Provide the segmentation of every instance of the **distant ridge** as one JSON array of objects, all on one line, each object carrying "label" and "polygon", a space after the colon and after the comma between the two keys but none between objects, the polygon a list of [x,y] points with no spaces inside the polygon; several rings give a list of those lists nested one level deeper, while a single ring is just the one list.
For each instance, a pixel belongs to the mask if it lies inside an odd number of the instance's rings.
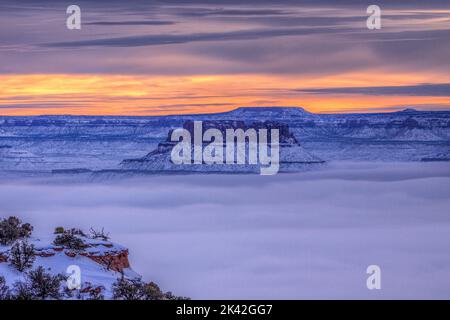
[{"label": "distant ridge", "polygon": [[279,106],[261,107],[256,106],[252,107],[239,107],[228,112],[298,112],[311,114],[310,112],[306,110],[302,107],[292,106]]},{"label": "distant ridge", "polygon": [[394,113],[417,113],[422,112],[413,108],[407,108],[396,112]]},{"label": "distant ridge", "polygon": [[253,106],[251,107],[240,107],[227,111],[222,111],[207,113],[196,113],[192,114],[188,113],[160,115],[73,115],[69,114],[53,115],[0,115],[0,126],[2,120],[13,119],[49,119],[56,120],[79,119],[87,120],[90,119],[146,119],[150,118],[159,119],[181,118],[186,119],[191,119],[195,117],[201,117],[207,119],[213,117],[220,117],[224,118],[235,117],[243,117],[247,116],[253,118],[263,118],[272,117],[286,119],[293,117],[300,117],[312,119],[316,119],[322,116],[343,116],[368,115],[372,116],[381,115],[419,115],[432,114],[437,116],[450,114],[450,110],[419,110],[412,108],[407,108],[397,111],[393,111],[387,110],[383,112],[369,109],[367,112],[337,112],[339,111],[315,113],[308,111],[302,107],[290,106],[272,106],[264,107]]},{"label": "distant ridge", "polygon": [[309,117],[313,117],[318,116],[310,112],[301,107],[289,107],[276,106],[272,107],[240,107],[230,111],[219,114],[223,116],[238,117],[249,117],[254,118],[254,117],[270,119],[273,118],[282,118],[303,117],[301,118]]}]

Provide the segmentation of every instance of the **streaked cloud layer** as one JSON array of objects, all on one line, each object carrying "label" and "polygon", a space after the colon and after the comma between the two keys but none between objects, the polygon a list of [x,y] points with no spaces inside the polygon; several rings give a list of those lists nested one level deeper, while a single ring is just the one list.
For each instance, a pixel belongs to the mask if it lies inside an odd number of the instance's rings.
[{"label": "streaked cloud layer", "polygon": [[338,6],[330,1],[305,1],[299,5],[297,1],[251,1],[243,5],[236,1],[167,1],[163,3],[140,1],[123,2],[115,1],[77,1],[82,11],[82,30],[71,31],[65,28],[66,4],[56,1],[24,1],[19,3],[6,0],[0,4],[0,13],[3,23],[11,28],[0,28],[0,79],[0,114],[74,113],[79,114],[164,114],[221,111],[244,105],[299,105],[316,112],[389,109],[414,106],[420,109],[450,108],[450,40],[450,3],[443,1],[419,2],[381,1],[383,29],[371,31],[366,28],[366,6],[356,1],[341,1]]},{"label": "streaked cloud layer", "polygon": [[362,87],[352,87],[330,88],[321,88],[301,89],[300,92],[316,93],[320,94],[324,93],[331,94],[353,94],[376,95],[400,95],[423,96],[437,96],[450,97],[450,83],[445,83],[443,84],[427,84],[403,86],[384,86]]}]

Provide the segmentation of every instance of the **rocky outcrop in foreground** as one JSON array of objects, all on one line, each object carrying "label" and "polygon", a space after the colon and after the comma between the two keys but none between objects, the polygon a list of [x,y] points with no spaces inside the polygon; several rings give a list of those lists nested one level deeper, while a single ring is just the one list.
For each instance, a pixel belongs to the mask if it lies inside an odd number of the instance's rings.
[{"label": "rocky outcrop in foreground", "polygon": [[0,300],[10,299],[33,300],[57,300],[68,299],[72,300],[99,299],[138,300],[155,300],[182,299],[174,296],[169,292],[164,294],[154,282],[145,283],[140,275],[133,271],[128,260],[129,253],[128,249],[110,241],[109,236],[102,231],[91,230],[88,234],[79,229],[72,229],[66,230],[60,227],[56,228],[54,235],[47,238],[36,238],[31,236],[33,229],[31,225],[22,223],[18,218],[10,217],[0,221]]}]

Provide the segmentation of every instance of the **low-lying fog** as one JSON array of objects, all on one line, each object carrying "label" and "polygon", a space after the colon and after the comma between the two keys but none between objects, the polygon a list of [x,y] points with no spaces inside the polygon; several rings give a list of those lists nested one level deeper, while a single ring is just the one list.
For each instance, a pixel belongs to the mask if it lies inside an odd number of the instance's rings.
[{"label": "low-lying fog", "polygon": [[[34,225],[36,236],[52,233],[55,226],[78,227],[88,230],[91,226],[108,230],[113,240],[130,248],[132,267],[148,281],[154,281],[175,294],[207,299],[228,298],[450,298],[450,164],[446,163],[339,163],[334,163],[316,171],[272,176],[244,175],[209,175],[149,176],[142,179],[97,179],[93,181],[72,183],[59,179],[8,179],[0,182],[0,217],[15,215]],[[374,264],[382,268],[382,290],[367,290],[366,285],[366,267]]]}]

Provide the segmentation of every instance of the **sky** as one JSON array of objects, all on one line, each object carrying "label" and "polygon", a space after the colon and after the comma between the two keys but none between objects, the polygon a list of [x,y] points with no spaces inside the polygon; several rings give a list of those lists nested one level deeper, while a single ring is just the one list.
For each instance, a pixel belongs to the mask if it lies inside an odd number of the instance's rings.
[{"label": "sky", "polygon": [[[423,110],[450,110],[450,1],[352,1],[267,1],[263,0],[235,1],[172,0],[168,1],[24,1],[0,0],[0,115],[80,114],[93,115],[154,115],[221,112],[244,106],[299,106],[316,113],[345,112],[384,112],[412,108]],[[69,30],[66,26],[66,9],[71,3],[81,7],[81,30]],[[381,30],[369,30],[366,26],[367,6],[377,4],[382,10]]]}]

